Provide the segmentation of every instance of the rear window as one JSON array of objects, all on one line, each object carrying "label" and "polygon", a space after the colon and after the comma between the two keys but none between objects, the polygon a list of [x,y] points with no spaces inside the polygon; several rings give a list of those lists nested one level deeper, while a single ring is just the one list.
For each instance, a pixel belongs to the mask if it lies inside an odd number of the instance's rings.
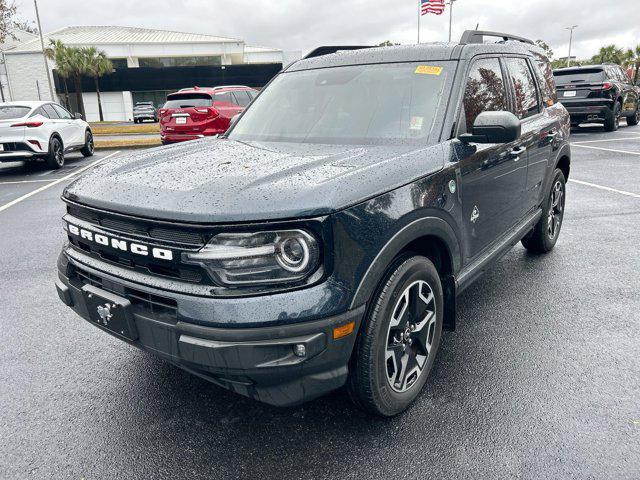
[{"label": "rear window", "polygon": [[0,106],[0,120],[14,119],[23,117],[28,114],[31,109],[30,107],[20,106]]},{"label": "rear window", "polygon": [[164,105],[164,108],[179,108],[202,107],[212,106],[212,100],[210,96],[206,94],[172,94],[167,97],[167,101]]},{"label": "rear window", "polygon": [[593,83],[604,82],[606,78],[605,72],[601,69],[578,69],[574,70],[558,71],[554,72],[554,77],[557,84],[561,85],[575,83]]}]

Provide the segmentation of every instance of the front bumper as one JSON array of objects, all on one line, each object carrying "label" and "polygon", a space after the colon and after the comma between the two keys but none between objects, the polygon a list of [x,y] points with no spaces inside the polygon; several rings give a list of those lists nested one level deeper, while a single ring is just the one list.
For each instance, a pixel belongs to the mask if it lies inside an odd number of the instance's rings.
[{"label": "front bumper", "polygon": [[[124,299],[131,292],[130,283],[81,265],[87,276],[79,277],[73,273],[77,266],[62,254],[59,264],[59,275],[56,286],[60,299],[87,321],[122,340],[149,351],[186,370],[221,386],[263,402],[278,406],[292,406],[312,399],[345,385],[348,373],[348,364],[361,320],[364,315],[365,305],[335,316],[277,326],[246,328],[225,328],[206,326],[204,319],[186,319],[179,315],[173,318],[164,314],[154,314],[153,309],[133,308],[131,314],[135,336],[131,341],[92,321],[84,290],[102,291],[107,295],[118,295]],[[135,298],[172,298],[172,293],[137,284]],[[355,322],[354,332],[336,341],[333,337],[333,328]],[[208,298],[198,298],[204,312],[210,307]],[[95,283],[88,287],[87,278],[100,283],[96,288]],[[300,346],[304,346],[304,356],[300,356]],[[247,301],[239,297],[236,302]]]}]

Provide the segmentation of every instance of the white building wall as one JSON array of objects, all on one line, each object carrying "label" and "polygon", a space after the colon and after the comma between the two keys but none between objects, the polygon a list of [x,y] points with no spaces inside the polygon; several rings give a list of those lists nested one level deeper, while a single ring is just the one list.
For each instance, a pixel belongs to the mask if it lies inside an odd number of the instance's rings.
[{"label": "white building wall", "polygon": [[[105,121],[132,121],[133,115],[133,109],[131,92],[101,92],[101,102]],[[83,99],[87,121],[91,122],[95,122],[99,121],[99,114],[97,96],[96,92],[83,93]]]},{"label": "white building wall", "polygon": [[[9,89],[12,100],[57,100],[57,98],[52,99],[50,93],[44,62],[42,54],[38,53],[5,54],[5,64],[8,76]],[[50,72],[52,67],[53,62],[49,62]]]},{"label": "white building wall", "polygon": [[273,51],[255,52],[245,51],[244,56],[244,62],[249,64],[264,63],[283,63],[283,51]]}]

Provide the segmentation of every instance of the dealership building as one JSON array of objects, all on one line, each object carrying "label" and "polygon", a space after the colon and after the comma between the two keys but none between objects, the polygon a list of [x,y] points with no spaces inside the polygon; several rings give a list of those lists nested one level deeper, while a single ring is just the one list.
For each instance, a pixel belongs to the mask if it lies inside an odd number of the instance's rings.
[{"label": "dealership building", "polygon": [[[284,52],[279,49],[247,45],[240,39],[201,34],[116,26],[74,26],[60,29],[45,35],[45,45],[51,40],[59,40],[68,47],[95,47],[105,52],[113,65],[115,71],[100,78],[99,84],[104,115],[106,121],[123,121],[133,119],[133,104],[142,101],[151,101],[161,106],[167,94],[182,88],[197,86],[244,85],[259,88],[265,85],[283,66],[300,57],[300,52]],[[6,100],[51,100],[47,72],[54,86],[54,100],[62,100],[65,90],[64,80],[56,73],[54,62],[49,61],[49,72],[45,68],[39,38],[32,38],[3,52],[4,60],[4,92]],[[85,77],[82,83],[83,99],[87,120],[98,121],[98,107],[94,79]],[[73,82],[69,79],[67,83],[71,108],[76,109]]]}]

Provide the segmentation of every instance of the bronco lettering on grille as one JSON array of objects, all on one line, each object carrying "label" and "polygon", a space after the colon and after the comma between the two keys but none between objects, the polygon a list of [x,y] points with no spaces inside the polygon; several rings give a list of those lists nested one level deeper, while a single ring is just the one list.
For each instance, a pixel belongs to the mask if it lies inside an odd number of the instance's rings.
[{"label": "bronco lettering on grille", "polygon": [[151,255],[154,258],[169,261],[173,260],[173,251],[168,249],[147,246],[147,245],[130,242],[124,240],[113,238],[87,230],[72,224],[67,223],[69,233],[82,239],[101,245],[110,247],[114,249],[132,253],[136,255],[145,256]]}]

